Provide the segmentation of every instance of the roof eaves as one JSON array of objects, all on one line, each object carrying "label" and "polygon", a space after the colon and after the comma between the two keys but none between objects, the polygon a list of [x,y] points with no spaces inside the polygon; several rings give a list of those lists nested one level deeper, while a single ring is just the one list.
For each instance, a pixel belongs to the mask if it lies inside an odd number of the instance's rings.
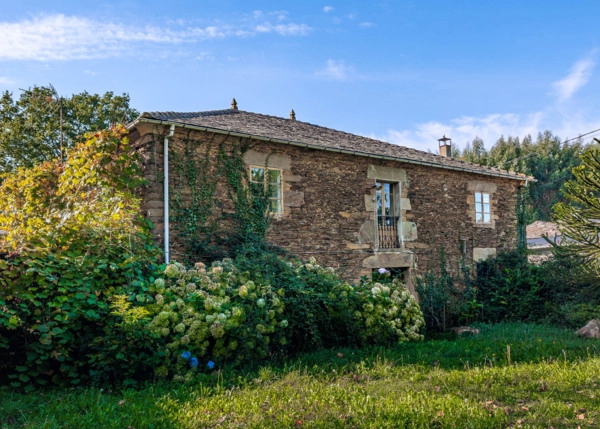
[{"label": "roof eaves", "polygon": [[405,158],[381,155],[358,151],[354,151],[345,149],[333,148],[311,144],[273,138],[257,135],[235,132],[212,127],[201,126],[179,122],[172,120],[153,119],[145,117],[139,117],[125,127],[129,130],[133,129],[140,122],[152,123],[162,125],[175,125],[185,129],[213,132],[220,134],[245,138],[250,138],[263,141],[289,145],[331,152],[342,153],[376,159],[380,159],[398,161],[410,164],[421,165],[450,170],[461,171],[470,173],[530,182],[534,182],[538,181],[534,177],[507,173],[502,173],[480,169],[462,168],[459,167],[425,161],[421,161]]}]

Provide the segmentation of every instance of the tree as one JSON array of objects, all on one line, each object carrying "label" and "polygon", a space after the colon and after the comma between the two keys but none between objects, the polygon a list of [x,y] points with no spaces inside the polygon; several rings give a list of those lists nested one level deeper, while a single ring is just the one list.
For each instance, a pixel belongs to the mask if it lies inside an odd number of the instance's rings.
[{"label": "tree", "polygon": [[[556,248],[559,253],[576,256],[582,258],[584,262],[584,267],[595,273],[600,275],[600,148],[592,147],[584,152],[581,156],[582,165],[573,168],[574,179],[567,182],[564,187],[563,194],[569,203],[560,202],[554,206],[554,218],[559,228],[566,240]],[[600,143],[599,139],[594,139],[596,143]]]},{"label": "tree", "polygon": [[84,92],[67,97],[60,97],[50,84],[49,86],[35,86],[23,92],[18,100],[14,100],[12,93],[5,91],[0,100],[0,173],[11,171],[20,166],[29,167],[64,156],[67,150],[83,139],[85,133],[106,129],[115,124],[128,122],[135,118],[139,113],[128,105],[130,100],[128,94],[114,95],[112,91],[101,95]]},{"label": "tree", "polygon": [[463,151],[461,158],[465,161],[483,165],[488,165],[488,154],[485,148],[484,142],[481,138],[477,137],[471,143],[467,143],[467,145]]}]

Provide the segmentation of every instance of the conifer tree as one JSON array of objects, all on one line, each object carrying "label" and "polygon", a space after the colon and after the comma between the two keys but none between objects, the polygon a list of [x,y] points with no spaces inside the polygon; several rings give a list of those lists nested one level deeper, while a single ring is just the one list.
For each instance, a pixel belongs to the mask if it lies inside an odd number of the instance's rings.
[{"label": "conifer tree", "polygon": [[[600,148],[592,147],[584,152],[581,156],[582,165],[573,168],[574,179],[567,182],[564,187],[563,194],[568,202],[560,202],[554,206],[554,219],[558,225],[563,237],[561,245],[556,247],[557,252],[562,255],[575,256],[583,259],[584,267],[590,271],[600,275]],[[600,143],[596,138],[595,143]]]}]

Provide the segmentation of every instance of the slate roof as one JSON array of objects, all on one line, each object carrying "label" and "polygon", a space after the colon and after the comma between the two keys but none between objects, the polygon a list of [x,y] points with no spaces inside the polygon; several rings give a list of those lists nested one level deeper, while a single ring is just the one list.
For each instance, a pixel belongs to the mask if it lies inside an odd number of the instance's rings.
[{"label": "slate roof", "polygon": [[512,179],[535,181],[533,177],[470,163],[431,153],[352,134],[300,121],[231,109],[197,112],[145,112],[127,127],[134,128],[137,122],[146,122],[164,124],[174,124],[180,127],[196,129],[247,137],[268,141],[330,151],[349,153],[360,156],[393,160],[441,168]]}]

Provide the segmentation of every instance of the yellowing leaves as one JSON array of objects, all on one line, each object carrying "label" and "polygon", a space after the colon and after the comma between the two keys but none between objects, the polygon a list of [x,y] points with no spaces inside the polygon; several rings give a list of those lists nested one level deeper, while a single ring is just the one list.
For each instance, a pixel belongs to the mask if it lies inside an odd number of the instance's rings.
[{"label": "yellowing leaves", "polygon": [[144,182],[135,158],[129,155],[125,129],[121,126],[87,136],[88,141],[73,148],[62,167],[58,161],[46,162],[29,169],[21,168],[5,176],[0,188],[0,201],[6,202],[0,214],[0,229],[11,233],[0,237],[0,249],[10,250],[37,249],[45,252],[66,251],[74,246],[88,248],[101,253],[102,246],[121,242],[123,246],[134,247],[136,240],[144,240],[148,235],[148,228],[141,215],[139,208],[140,201],[132,192],[133,187]]}]

